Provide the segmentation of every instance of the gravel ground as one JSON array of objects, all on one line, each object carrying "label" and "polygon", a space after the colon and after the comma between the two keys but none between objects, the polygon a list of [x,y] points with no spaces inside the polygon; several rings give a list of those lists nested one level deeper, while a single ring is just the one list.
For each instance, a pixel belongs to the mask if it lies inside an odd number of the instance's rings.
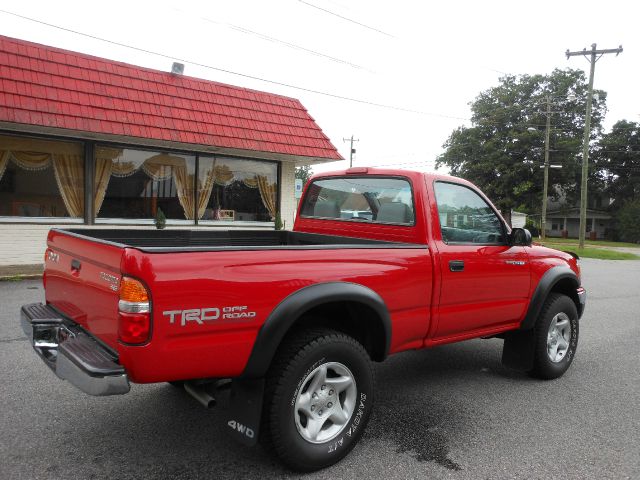
[{"label": "gravel ground", "polygon": [[[501,340],[475,340],[425,351],[400,354],[377,366],[378,392],[374,414],[362,441],[345,460],[334,467],[306,476],[310,478],[362,478],[533,479],[544,478],[640,479],[640,349],[637,342],[640,335],[640,262],[591,260],[582,260],[584,283],[588,291],[587,309],[581,324],[579,349],[572,368],[560,380],[542,382],[501,367]],[[126,396],[98,398],[87,396],[57,378],[41,362],[28,345],[18,324],[19,305],[42,300],[43,292],[39,281],[0,282],[0,386],[3,413],[0,419],[0,479],[106,478],[130,479],[261,478],[296,478],[259,448],[247,448],[228,439],[220,410],[207,411],[183,392],[168,385],[135,385]]]}]

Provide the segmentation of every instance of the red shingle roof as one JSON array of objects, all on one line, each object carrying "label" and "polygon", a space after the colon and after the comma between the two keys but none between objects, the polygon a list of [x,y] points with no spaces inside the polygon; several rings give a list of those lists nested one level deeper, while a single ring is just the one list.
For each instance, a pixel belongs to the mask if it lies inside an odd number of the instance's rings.
[{"label": "red shingle roof", "polygon": [[7,37],[0,36],[0,122],[7,122],[173,142],[326,159],[343,159],[339,153],[298,100],[278,95],[140,67]]}]

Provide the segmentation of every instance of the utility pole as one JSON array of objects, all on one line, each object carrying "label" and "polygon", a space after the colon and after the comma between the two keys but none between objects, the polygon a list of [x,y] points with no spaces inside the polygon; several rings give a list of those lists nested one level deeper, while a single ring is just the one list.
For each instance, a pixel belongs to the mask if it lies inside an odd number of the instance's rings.
[{"label": "utility pole", "polygon": [[546,118],[545,141],[544,166],[543,198],[541,220],[541,239],[545,241],[546,235],[546,220],[547,206],[548,184],[549,160],[549,149],[550,131],[551,105],[550,96],[546,94]]},{"label": "utility pole", "polygon": [[[591,47],[590,53],[585,47],[582,51],[570,52],[567,48],[566,55],[568,60],[572,56],[582,55],[590,61],[590,72],[586,111],[583,143],[581,188],[580,211],[579,242],[579,249],[584,248],[584,244],[586,231],[587,189],[588,165],[590,129],[593,89],[595,66],[596,62],[605,54],[615,53],[617,57],[623,50],[622,46],[616,49],[611,49],[597,50],[595,42]],[[586,56],[589,52],[591,56]]]},{"label": "utility pole", "polygon": [[350,164],[350,169],[353,165],[353,154],[357,152],[356,151],[353,147],[353,143],[359,141],[359,139],[354,139],[355,138],[352,134],[350,138],[343,138],[343,142],[350,141],[350,158],[349,156]]}]

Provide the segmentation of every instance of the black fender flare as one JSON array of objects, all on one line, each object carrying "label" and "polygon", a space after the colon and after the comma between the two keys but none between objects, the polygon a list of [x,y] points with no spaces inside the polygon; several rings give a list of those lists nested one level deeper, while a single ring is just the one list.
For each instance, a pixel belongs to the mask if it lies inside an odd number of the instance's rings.
[{"label": "black fender flare", "polygon": [[[569,279],[572,283],[576,290],[580,286],[580,282],[575,272],[567,266],[560,265],[551,268],[543,275],[536,288],[533,294],[526,314],[520,326],[519,330],[530,330],[535,324],[535,322],[538,317],[549,294],[557,283],[565,279]],[[575,302],[576,300],[572,295],[571,299]]]},{"label": "black fender flare", "polygon": [[323,304],[345,301],[360,303],[374,310],[381,320],[385,338],[383,358],[388,355],[391,339],[391,318],[385,302],[378,294],[369,288],[358,284],[347,282],[327,282],[308,286],[294,292],[289,295],[277,305],[260,328],[248,361],[242,374],[242,378],[260,378],[265,375],[281,342],[286,334],[299,318],[313,308]]}]

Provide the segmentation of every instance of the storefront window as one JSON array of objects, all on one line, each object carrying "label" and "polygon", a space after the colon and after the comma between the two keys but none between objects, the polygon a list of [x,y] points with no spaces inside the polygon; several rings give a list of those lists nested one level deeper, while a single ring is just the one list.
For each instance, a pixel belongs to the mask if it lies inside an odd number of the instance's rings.
[{"label": "storefront window", "polygon": [[160,208],[167,219],[193,220],[195,211],[194,194],[195,157],[188,155],[98,146],[95,153],[96,161],[94,206],[96,218],[141,219],[153,219]]},{"label": "storefront window", "polygon": [[[277,162],[204,155],[199,158],[199,169],[196,176],[196,156],[179,153],[153,151],[96,145],[95,150],[95,171],[91,181],[94,187],[94,217],[98,220],[143,220],[151,223],[161,209],[167,219],[194,223],[196,218],[204,223],[223,221],[274,222],[277,211],[278,173]],[[0,217],[85,218],[84,194],[84,144],[0,134]]]},{"label": "storefront window", "polygon": [[212,157],[202,156],[199,160],[198,185],[198,211],[199,219],[206,221],[210,220],[239,221],[256,221],[269,222],[275,220],[277,205],[277,167],[276,163],[244,159],[235,159],[223,157]]},{"label": "storefront window", "polygon": [[0,135],[0,216],[19,217],[65,217],[82,218],[84,214],[84,156],[82,144]]}]

